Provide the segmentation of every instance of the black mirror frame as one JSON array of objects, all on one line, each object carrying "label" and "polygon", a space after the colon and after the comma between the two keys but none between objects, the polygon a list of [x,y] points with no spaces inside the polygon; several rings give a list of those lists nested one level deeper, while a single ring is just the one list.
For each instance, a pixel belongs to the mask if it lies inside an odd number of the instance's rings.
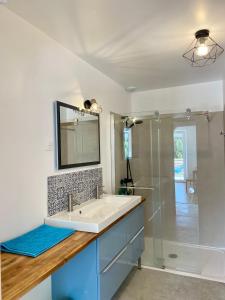
[{"label": "black mirror frame", "polygon": [[[56,132],[57,154],[57,166],[59,170],[62,169],[66,169],[92,165],[97,165],[101,163],[100,142],[100,119],[99,114],[92,112],[90,112],[86,110],[82,110],[77,107],[60,101],[56,101]],[[99,147],[99,160],[97,161],[80,163],[74,164],[62,165],[61,160],[61,141],[60,122],[60,107],[64,107],[88,114],[93,115],[98,117],[98,127]]]}]

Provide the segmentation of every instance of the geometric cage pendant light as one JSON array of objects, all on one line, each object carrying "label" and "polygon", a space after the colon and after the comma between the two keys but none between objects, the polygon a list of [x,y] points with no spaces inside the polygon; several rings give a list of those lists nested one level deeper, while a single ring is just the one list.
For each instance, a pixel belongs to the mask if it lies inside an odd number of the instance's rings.
[{"label": "geometric cage pendant light", "polygon": [[194,67],[203,67],[208,65],[214,63],[219,56],[224,52],[224,49],[212,39],[209,35],[209,30],[207,29],[203,29],[196,32],[194,41],[190,44],[190,49],[186,51],[183,55],[184,58]]}]

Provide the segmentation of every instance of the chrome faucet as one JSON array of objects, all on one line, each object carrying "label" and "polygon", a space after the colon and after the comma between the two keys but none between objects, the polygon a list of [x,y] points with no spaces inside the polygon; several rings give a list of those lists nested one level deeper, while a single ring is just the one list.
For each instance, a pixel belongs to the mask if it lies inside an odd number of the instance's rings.
[{"label": "chrome faucet", "polygon": [[74,195],[70,194],[68,196],[68,212],[72,212],[73,210],[73,196]]},{"label": "chrome faucet", "polygon": [[97,185],[96,188],[96,199],[101,199],[101,195],[104,193],[101,194],[100,192],[101,188],[105,187],[102,185]]},{"label": "chrome faucet", "polygon": [[72,212],[73,210],[73,205],[80,205],[80,202],[75,199],[74,194],[69,194],[68,197],[68,212]]}]

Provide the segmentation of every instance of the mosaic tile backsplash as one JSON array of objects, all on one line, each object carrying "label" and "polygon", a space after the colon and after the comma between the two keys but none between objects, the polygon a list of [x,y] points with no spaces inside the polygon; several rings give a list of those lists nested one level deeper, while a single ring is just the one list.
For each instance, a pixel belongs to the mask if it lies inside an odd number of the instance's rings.
[{"label": "mosaic tile backsplash", "polygon": [[68,209],[68,194],[74,193],[73,194],[78,202],[81,203],[96,197],[96,189],[97,185],[102,186],[102,168],[93,169],[64,174],[57,175],[48,177],[48,215],[51,216],[61,211]]}]

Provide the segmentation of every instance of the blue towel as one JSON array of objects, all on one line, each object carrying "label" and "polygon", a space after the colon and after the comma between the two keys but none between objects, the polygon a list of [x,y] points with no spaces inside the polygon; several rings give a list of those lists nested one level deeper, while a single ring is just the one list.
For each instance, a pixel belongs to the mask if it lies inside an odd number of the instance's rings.
[{"label": "blue towel", "polygon": [[5,252],[23,255],[27,256],[36,257],[54,246],[71,235],[76,231],[71,229],[55,227],[47,225],[41,225],[35,229],[16,238],[2,243],[1,246],[1,251]]}]

